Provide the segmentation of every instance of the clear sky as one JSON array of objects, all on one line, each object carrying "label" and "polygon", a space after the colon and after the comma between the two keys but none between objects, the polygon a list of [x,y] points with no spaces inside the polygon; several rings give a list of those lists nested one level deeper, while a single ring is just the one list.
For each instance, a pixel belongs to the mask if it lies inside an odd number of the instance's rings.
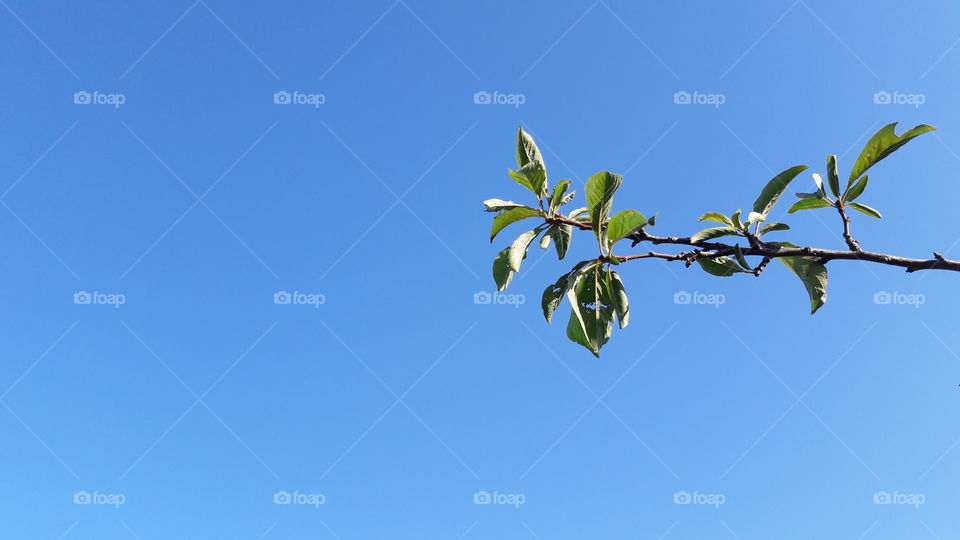
[{"label": "clear sky", "polygon": [[[383,1],[238,3],[215,0],[116,3],[3,1],[0,10],[0,233],[4,255],[0,260],[0,538],[92,539],[513,538],[952,538],[960,535],[956,514],[960,465],[960,335],[957,331],[958,276],[832,262],[828,303],[812,318],[803,286],[779,264],[759,277],[719,278],[659,261],[635,261],[620,269],[632,298],[633,320],[596,358],[564,337],[565,312],[549,327],[540,315],[540,292],[575,262],[595,254],[589,233],[577,234],[567,261],[534,251],[501,303],[474,303],[494,288],[489,264],[519,226],[489,245],[485,198],[528,200],[508,176],[517,125],[524,124],[541,144],[552,183],[567,177],[577,186],[601,168],[625,175],[614,207],[659,213],[658,234],[691,234],[702,211],[747,209],[772,174],[802,162],[823,173],[826,154],[839,154],[842,176],[871,132],[891,121],[938,126],[874,168],[864,202],[885,213],[882,222],[855,214],[853,230],[866,249],[926,258],[935,250],[960,259],[958,227],[960,6],[950,3],[780,1],[751,3],[594,1],[476,2]],[[791,214],[783,240],[842,249],[838,216],[826,211]],[[673,102],[678,91],[714,104]],[[790,191],[812,189],[806,172]]]}]

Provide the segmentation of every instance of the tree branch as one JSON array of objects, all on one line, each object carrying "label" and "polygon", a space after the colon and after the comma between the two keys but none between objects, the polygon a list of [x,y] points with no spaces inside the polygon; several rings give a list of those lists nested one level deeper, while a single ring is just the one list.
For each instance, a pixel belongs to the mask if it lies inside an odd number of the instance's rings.
[{"label": "tree branch", "polygon": [[[921,270],[939,270],[960,271],[960,261],[946,259],[942,254],[935,252],[933,259],[917,259],[861,250],[858,243],[850,237],[848,245],[852,239],[856,248],[851,247],[851,251],[843,251],[806,247],[782,247],[766,243],[759,239],[751,240],[751,247],[742,250],[743,256],[761,256],[765,259],[754,271],[754,275],[759,275],[770,259],[786,257],[816,257],[824,264],[833,260],[857,260],[904,268],[909,272]],[[622,261],[649,258],[658,258],[671,261],[684,260],[688,266],[698,258],[711,258],[734,255],[735,249],[734,245],[717,242],[693,242],[690,237],[664,236],[652,235],[641,229],[628,237],[633,241],[633,245],[646,241],[656,245],[662,244],[688,246],[699,248],[690,252],[682,252],[678,254],[667,254],[652,252],[617,257]],[[560,223],[570,225],[583,230],[592,230],[591,225],[558,215],[546,219],[551,223]],[[845,221],[845,237],[849,235],[849,219],[842,209],[838,209]]]},{"label": "tree branch", "polygon": [[859,251],[861,250],[859,242],[852,237],[850,230],[851,219],[846,213],[844,207],[840,201],[836,201],[834,205],[838,212],[843,222],[843,237],[849,248],[853,251]]}]

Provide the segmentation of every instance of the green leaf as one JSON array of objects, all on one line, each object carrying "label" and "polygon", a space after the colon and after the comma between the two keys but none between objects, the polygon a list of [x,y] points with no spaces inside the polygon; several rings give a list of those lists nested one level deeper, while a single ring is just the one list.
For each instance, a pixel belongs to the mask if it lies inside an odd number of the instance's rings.
[{"label": "green leaf", "polygon": [[511,201],[506,201],[499,199],[490,199],[483,201],[485,208],[484,212],[496,212],[512,208],[525,207],[527,206]]},{"label": "green leaf", "polygon": [[842,200],[846,202],[852,202],[862,194],[867,187],[869,178],[868,175],[864,175],[855,183],[847,188]]},{"label": "green leaf", "polygon": [[608,225],[608,246],[612,247],[616,242],[626,237],[647,224],[646,218],[636,210],[621,210],[611,218]]},{"label": "green leaf", "polygon": [[742,252],[741,248],[739,244],[735,244],[734,247],[735,255],[735,259],[743,269],[753,271],[749,264]]},{"label": "green leaf", "polygon": [[612,331],[610,323],[613,316],[613,309],[605,281],[599,275],[600,270],[596,265],[581,274],[574,285],[567,293],[567,297],[571,304],[571,316],[567,329],[567,335],[571,340],[588,348],[595,356],[599,357],[599,352],[602,347],[610,338]]},{"label": "green leaf", "polygon": [[826,267],[820,263],[816,257],[782,257],[777,259],[784,264],[796,275],[801,279],[808,293],[811,303],[811,314],[814,314],[825,302],[827,297],[826,292],[828,279],[828,275]]},{"label": "green leaf", "polygon": [[623,282],[617,272],[613,271],[608,273],[608,284],[610,296],[619,324],[619,328],[624,329],[629,323],[629,303]]},{"label": "green leaf", "polygon": [[530,161],[518,170],[508,170],[508,174],[518,183],[526,187],[536,195],[539,200],[546,191],[546,172],[542,162],[538,161]]},{"label": "green leaf", "polygon": [[831,192],[835,197],[839,197],[840,195],[839,179],[837,167],[837,157],[834,155],[829,155],[827,159],[827,172],[828,182]]},{"label": "green leaf", "polygon": [[490,237],[492,243],[497,234],[506,227],[511,224],[526,218],[540,216],[540,211],[527,207],[521,206],[504,210],[494,217]]},{"label": "green leaf", "polygon": [[515,272],[519,271],[522,260],[526,258],[529,247],[532,242],[540,232],[538,228],[524,233],[515,239],[509,248],[508,261],[511,270]]},{"label": "green leaf", "polygon": [[574,210],[569,213],[567,217],[568,217],[572,219],[576,217],[581,214],[585,213],[589,210],[588,209],[587,207],[582,207]]},{"label": "green leaf", "polygon": [[733,224],[736,229],[744,229],[744,226],[740,219],[741,210],[739,209],[731,215],[731,220]]},{"label": "green leaf", "polygon": [[863,204],[854,202],[852,202],[846,205],[866,215],[879,219],[883,218],[880,212],[873,208]]},{"label": "green leaf", "polygon": [[570,180],[561,180],[554,188],[550,201],[550,208],[553,212],[560,207],[564,198],[565,193],[571,182]]},{"label": "green leaf", "polygon": [[561,302],[563,297],[571,284],[569,279],[570,273],[562,275],[554,284],[547,287],[543,292],[541,304],[544,316],[549,325],[552,321],[552,317],[556,309]]},{"label": "green leaf", "polygon": [[559,277],[555,283],[547,287],[543,294],[541,303],[545,318],[548,323],[551,323],[553,314],[564,296],[574,285],[579,277],[580,270],[585,266],[593,262],[589,260],[579,262],[568,272]]},{"label": "green leaf", "polygon": [[493,262],[493,276],[499,292],[504,291],[512,280],[514,273],[509,264],[509,254],[512,247],[507,247],[499,253]]},{"label": "green leaf", "polygon": [[547,231],[541,238],[539,245],[540,249],[547,249],[550,244],[552,234],[555,229],[555,226],[551,226]]},{"label": "green leaf", "polygon": [[798,192],[794,194],[799,198],[805,199],[808,198],[822,198],[822,194],[818,191],[818,192],[810,193]]},{"label": "green leaf", "polygon": [[719,237],[739,234],[738,230],[731,227],[715,227],[709,228],[700,231],[691,236],[691,242],[695,243]]},{"label": "green leaf", "polygon": [[698,218],[698,221],[702,221],[707,220],[722,223],[733,228],[734,224],[730,218],[723,214],[719,212],[707,212]]},{"label": "green leaf", "polygon": [[622,177],[607,171],[601,171],[588,178],[586,186],[586,198],[591,217],[591,222],[595,236],[605,245],[605,225],[610,213],[614,194],[622,182]]},{"label": "green leaf", "polygon": [[733,260],[723,256],[713,258],[701,258],[697,260],[703,270],[713,275],[723,277],[731,276],[736,273],[746,273],[747,271],[742,268]]},{"label": "green leaf", "polygon": [[777,175],[767,183],[754,203],[753,211],[766,216],[777,202],[791,181],[801,172],[809,167],[805,165],[798,165],[785,170]]},{"label": "green leaf", "polygon": [[566,255],[570,245],[573,229],[572,225],[560,224],[553,230],[552,235],[555,248],[559,259],[562,260]]},{"label": "green leaf", "polygon": [[812,175],[814,182],[818,189],[818,190],[823,197],[826,197],[826,193],[821,176],[817,173],[813,173]]},{"label": "green leaf", "polygon": [[567,193],[561,200],[558,206],[558,208],[563,206],[571,202],[574,198],[576,193],[575,191],[570,191],[572,192]]},{"label": "green leaf", "polygon": [[801,199],[796,202],[788,209],[788,213],[793,213],[799,210],[803,210],[821,208],[830,207],[832,204],[822,199],[816,198],[804,198],[806,199]]},{"label": "green leaf", "polygon": [[650,216],[647,220],[647,224],[650,226],[655,226],[657,218],[658,213],[654,213],[654,214]]},{"label": "green leaf", "polygon": [[790,228],[787,224],[781,223],[769,223],[762,226],[759,232],[760,235],[762,235],[772,231],[789,230]]},{"label": "green leaf", "polygon": [[872,136],[856,159],[848,181],[848,185],[857,179],[872,166],[904,145],[915,137],[936,129],[932,126],[921,124],[905,132],[899,136],[895,134],[896,122],[885,126]]},{"label": "green leaf", "polygon": [[542,162],[542,156],[538,148],[533,139],[521,126],[518,130],[516,152],[517,167],[523,167],[532,161],[538,161]]}]

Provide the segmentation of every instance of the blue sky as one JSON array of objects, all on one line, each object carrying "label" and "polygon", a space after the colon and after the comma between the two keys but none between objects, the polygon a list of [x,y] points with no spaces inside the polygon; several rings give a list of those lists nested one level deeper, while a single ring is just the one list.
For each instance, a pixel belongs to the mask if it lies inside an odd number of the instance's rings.
[{"label": "blue sky", "polygon": [[[955,316],[960,285],[952,274],[916,273],[850,262],[830,264],[829,302],[812,318],[802,285],[779,264],[756,277],[717,278],[674,264],[638,260],[621,269],[635,310],[631,327],[617,332],[599,360],[565,339],[563,322],[546,325],[538,307],[541,291],[575,261],[594,256],[588,233],[575,236],[568,260],[533,252],[509,290],[515,304],[476,304],[474,296],[494,290],[489,263],[518,226],[490,245],[482,199],[525,197],[507,175],[518,123],[538,137],[552,182],[569,177],[577,186],[601,168],[626,176],[614,206],[660,213],[656,233],[690,235],[703,211],[747,208],[772,174],[802,162],[823,173],[826,154],[837,153],[846,172],[870,133],[889,122],[938,126],[874,168],[864,202],[883,211],[883,221],[854,215],[853,230],[866,249],[926,258],[935,250],[960,259],[960,234],[953,222],[960,164],[958,5],[787,1],[747,5],[621,1],[444,3],[420,1],[230,3],[216,0],[106,4],[4,0],[1,11],[0,220],[5,255],[0,262],[0,405],[0,536],[7,538],[948,538],[960,535],[955,516],[960,455],[960,345]],[[832,213],[791,214],[783,241],[842,249],[838,219]],[[680,91],[724,102],[719,105],[673,103]],[[479,91],[505,103],[474,103]],[[806,192],[812,184],[806,173],[793,186]],[[685,292],[705,302],[674,303]],[[886,492],[896,504],[874,504]],[[894,103],[874,102],[885,91]]]}]

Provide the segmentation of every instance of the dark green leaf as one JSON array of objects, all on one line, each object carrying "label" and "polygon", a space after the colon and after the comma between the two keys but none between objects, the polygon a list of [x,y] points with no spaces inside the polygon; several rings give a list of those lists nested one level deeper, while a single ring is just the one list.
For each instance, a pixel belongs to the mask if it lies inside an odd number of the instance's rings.
[{"label": "dark green leaf", "polygon": [[735,244],[734,248],[736,261],[740,264],[740,266],[746,270],[752,270],[748,262],[743,254],[739,244]]},{"label": "dark green leaf", "polygon": [[612,331],[610,323],[613,317],[613,309],[605,281],[600,275],[600,268],[594,266],[581,274],[572,288],[566,293],[572,307],[571,316],[566,333],[570,339],[588,348],[594,355],[599,357],[599,352],[603,345],[608,341]]},{"label": "dark green leaf", "polygon": [[566,256],[571,240],[573,229],[572,225],[560,224],[553,231],[552,235],[555,248],[559,259],[561,260]]},{"label": "dark green leaf", "polygon": [[862,194],[867,187],[869,178],[868,175],[864,175],[852,185],[848,187],[847,191],[844,195],[843,200],[847,202],[852,202]]},{"label": "dark green leaf", "polygon": [[791,181],[801,172],[809,168],[805,165],[799,165],[790,168],[780,173],[770,180],[762,190],[753,207],[753,211],[766,216],[777,202]]},{"label": "dark green leaf", "polygon": [[937,129],[932,126],[921,124],[905,132],[899,136],[895,134],[896,123],[891,123],[880,129],[867,143],[855,162],[849,178],[848,185],[857,179],[872,166],[889,155],[914,138],[925,133]]},{"label": "dark green leaf", "polygon": [[806,199],[801,199],[796,202],[788,209],[788,213],[793,213],[799,210],[822,208],[833,206],[830,203],[820,198],[804,198]]},{"label": "dark green leaf", "polygon": [[547,185],[546,182],[546,172],[541,161],[530,161],[518,170],[508,170],[509,175],[518,183],[526,187],[536,195],[539,199],[545,193]]},{"label": "dark green leaf", "polygon": [[731,227],[714,227],[712,228],[708,228],[700,231],[691,236],[691,242],[695,243],[719,237],[733,235],[737,235],[739,231]]},{"label": "dark green leaf", "polygon": [[540,212],[534,209],[526,207],[517,207],[505,210],[494,217],[491,232],[490,240],[493,241],[498,233],[506,227],[511,224],[526,218],[539,216]]},{"label": "dark green leaf", "polygon": [[789,230],[790,228],[787,224],[781,223],[769,223],[762,226],[759,232],[760,236],[769,232],[783,230]]},{"label": "dark green leaf", "polygon": [[825,302],[827,297],[826,292],[828,277],[827,268],[820,263],[818,259],[814,257],[782,257],[778,259],[784,264],[796,275],[801,279],[808,293],[811,303],[811,314],[815,313]]},{"label": "dark green leaf", "polygon": [[497,285],[498,291],[504,291],[512,280],[514,273],[509,264],[509,259],[510,247],[507,247],[499,253],[493,262],[493,276]]},{"label": "dark green leaf", "polygon": [[597,238],[603,243],[605,232],[605,224],[608,218],[612,205],[613,196],[622,183],[622,177],[607,171],[601,171],[588,178],[586,186],[586,192],[587,206],[590,212],[593,231]]},{"label": "dark green leaf", "polygon": [[852,202],[846,205],[866,215],[879,219],[883,217],[880,212],[873,208],[863,204],[854,202]]},{"label": "dark green leaf", "polygon": [[612,247],[616,242],[626,237],[647,224],[646,218],[641,214],[634,210],[622,210],[613,216],[610,220],[608,226],[608,245]]},{"label": "dark green leaf", "polygon": [[829,155],[827,159],[827,171],[828,183],[832,194],[836,197],[840,196],[839,178],[837,166],[837,157],[834,155]]},{"label": "dark green leaf", "polygon": [[722,256],[714,258],[701,258],[697,260],[703,270],[713,275],[723,277],[731,276],[736,273],[746,273],[746,271],[737,264],[734,260]]}]

